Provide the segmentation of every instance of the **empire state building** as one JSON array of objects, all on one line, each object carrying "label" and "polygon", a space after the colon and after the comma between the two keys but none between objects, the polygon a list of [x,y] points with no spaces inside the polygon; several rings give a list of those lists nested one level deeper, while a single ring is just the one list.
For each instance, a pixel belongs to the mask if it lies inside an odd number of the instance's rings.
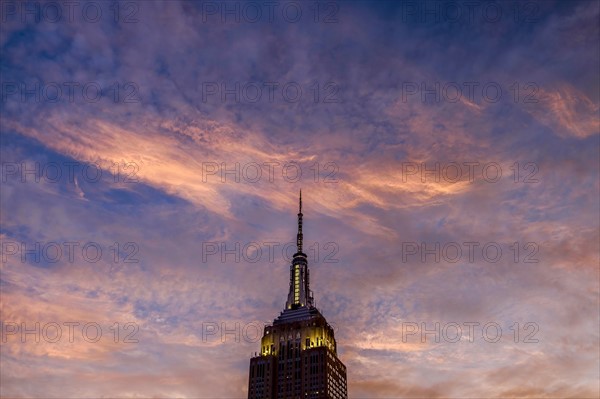
[{"label": "empire state building", "polygon": [[261,343],[260,354],[250,359],[248,399],[306,399],[347,398],[346,367],[337,357],[337,346],[333,329],[314,305],[312,293],[309,288],[309,273],[307,257],[302,248],[303,242],[302,225],[303,221],[301,192],[300,192],[297,241],[297,251],[294,255],[290,268],[290,283],[288,296],[285,308],[272,324],[265,327]]}]

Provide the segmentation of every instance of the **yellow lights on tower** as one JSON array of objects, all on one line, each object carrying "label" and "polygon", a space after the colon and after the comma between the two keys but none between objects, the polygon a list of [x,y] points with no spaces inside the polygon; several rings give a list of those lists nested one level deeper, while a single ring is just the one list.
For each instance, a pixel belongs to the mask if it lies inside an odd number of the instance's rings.
[{"label": "yellow lights on tower", "polygon": [[300,302],[300,265],[296,264],[294,267],[294,303],[297,304]]}]

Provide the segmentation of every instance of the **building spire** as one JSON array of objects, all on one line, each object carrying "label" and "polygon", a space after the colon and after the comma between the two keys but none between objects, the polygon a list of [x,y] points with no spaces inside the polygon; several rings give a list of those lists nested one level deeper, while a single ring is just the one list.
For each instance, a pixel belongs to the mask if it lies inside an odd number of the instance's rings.
[{"label": "building spire", "polygon": [[303,241],[302,224],[302,220],[303,216],[302,211],[302,201],[301,190],[300,188],[299,200],[299,204],[298,223],[297,244],[297,251],[298,253],[302,253],[303,249]]},{"label": "building spire", "polygon": [[286,309],[296,309],[305,306],[313,307],[313,299],[309,287],[309,274],[307,256],[303,251],[303,235],[302,230],[303,224],[302,201],[301,192],[300,190],[299,201],[297,244],[297,251],[293,256],[292,263],[290,267],[290,290],[288,295],[288,299],[286,303]]}]

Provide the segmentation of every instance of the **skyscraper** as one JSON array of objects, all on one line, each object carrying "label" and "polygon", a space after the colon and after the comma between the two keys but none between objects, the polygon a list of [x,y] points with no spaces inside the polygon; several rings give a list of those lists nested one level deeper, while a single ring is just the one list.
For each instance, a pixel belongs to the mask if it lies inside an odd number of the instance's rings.
[{"label": "skyscraper", "polygon": [[339,399],[347,398],[346,367],[337,357],[337,347],[333,329],[314,305],[312,293],[309,288],[309,273],[307,257],[302,248],[303,242],[302,226],[303,220],[301,191],[300,194],[298,220],[297,251],[294,255],[290,268],[290,286],[285,308],[272,324],[265,327],[261,343],[260,354],[250,359],[248,399],[265,399],[270,398],[285,399],[308,398],[312,399],[331,398]]}]

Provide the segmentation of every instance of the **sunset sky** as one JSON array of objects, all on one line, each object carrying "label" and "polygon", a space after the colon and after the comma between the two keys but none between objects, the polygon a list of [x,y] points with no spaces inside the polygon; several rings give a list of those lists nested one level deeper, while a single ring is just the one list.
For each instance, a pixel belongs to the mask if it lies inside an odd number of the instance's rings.
[{"label": "sunset sky", "polygon": [[302,188],[305,244],[316,305],[335,329],[339,358],[346,364],[349,398],[594,398],[600,396],[600,203],[600,38],[598,1],[472,2],[292,2],[132,1],[26,2],[0,1],[1,161],[1,396],[15,398],[244,398],[247,394],[249,358],[260,349],[261,328],[280,314],[287,298],[290,258],[295,249],[298,192]]}]

